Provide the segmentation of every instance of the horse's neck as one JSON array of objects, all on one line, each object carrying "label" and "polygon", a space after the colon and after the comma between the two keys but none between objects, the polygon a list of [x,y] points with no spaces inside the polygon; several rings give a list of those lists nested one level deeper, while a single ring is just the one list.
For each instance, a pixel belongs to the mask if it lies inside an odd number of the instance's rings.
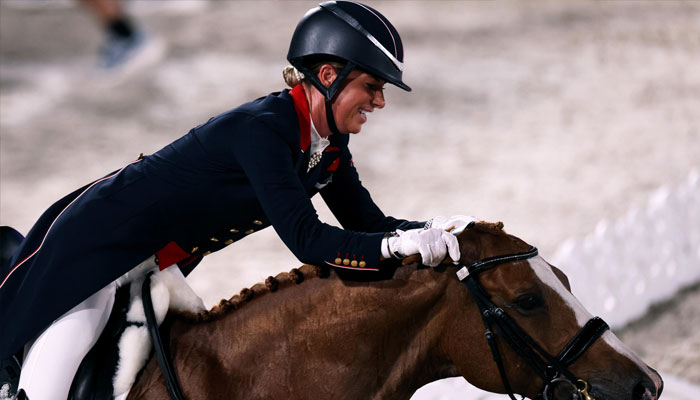
[{"label": "horse's neck", "polygon": [[[329,279],[310,279],[302,284],[262,296],[210,325],[205,329],[219,332],[208,336],[207,342],[196,344],[210,349],[209,354],[218,354],[223,348],[228,354],[219,354],[219,361],[225,370],[232,371],[233,379],[251,384],[258,379],[271,379],[264,374],[277,375],[270,381],[282,384],[286,381],[305,381],[323,392],[325,384],[329,393],[348,393],[353,398],[407,398],[419,387],[426,383],[453,374],[441,359],[437,348],[442,317],[448,318],[440,304],[447,284],[444,274],[406,268],[398,271],[394,280],[370,283],[343,282],[332,275]],[[312,382],[314,376],[323,377],[321,382]],[[256,371],[253,365],[260,366],[265,372]]]}]

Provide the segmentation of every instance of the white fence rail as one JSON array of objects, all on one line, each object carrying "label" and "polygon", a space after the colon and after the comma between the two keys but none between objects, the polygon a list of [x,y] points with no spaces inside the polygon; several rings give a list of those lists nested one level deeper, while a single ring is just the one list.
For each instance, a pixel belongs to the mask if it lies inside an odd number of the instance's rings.
[{"label": "white fence rail", "polygon": [[693,169],[685,182],[674,187],[668,186],[661,187],[652,195],[644,208],[635,207],[615,222],[601,221],[593,232],[581,240],[571,239],[562,244],[551,259],[552,263],[563,269],[571,279],[573,293],[593,314],[602,316],[612,327],[620,327],[643,315],[652,304],[670,298],[682,288],[700,280],[700,170]]}]

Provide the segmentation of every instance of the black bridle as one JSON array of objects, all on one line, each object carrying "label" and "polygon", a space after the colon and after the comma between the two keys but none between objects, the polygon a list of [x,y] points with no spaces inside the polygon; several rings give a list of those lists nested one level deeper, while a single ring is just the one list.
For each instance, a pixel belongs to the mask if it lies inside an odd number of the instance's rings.
[{"label": "black bridle", "polygon": [[567,368],[587,350],[609,327],[601,318],[595,317],[589,320],[556,357],[551,356],[525,332],[499,307],[491,301],[490,296],[479,283],[478,277],[481,272],[505,263],[521,261],[537,256],[538,251],[534,246],[527,251],[515,254],[493,257],[477,261],[469,265],[460,264],[457,276],[466,287],[475,300],[484,322],[486,338],[506,391],[512,400],[517,400],[507,378],[493,330],[518,354],[543,381],[543,386],[537,396],[538,399],[548,400],[554,385],[563,384],[572,386],[572,400],[590,400],[594,399],[588,394],[588,382],[578,378]]}]

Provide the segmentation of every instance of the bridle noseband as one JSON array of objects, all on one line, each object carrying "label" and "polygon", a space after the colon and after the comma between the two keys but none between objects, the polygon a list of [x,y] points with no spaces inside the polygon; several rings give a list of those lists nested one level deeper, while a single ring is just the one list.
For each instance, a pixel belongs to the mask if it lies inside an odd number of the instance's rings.
[{"label": "bridle noseband", "polygon": [[586,351],[609,327],[601,318],[595,317],[589,320],[556,357],[551,356],[525,332],[499,307],[491,301],[490,296],[483,288],[477,278],[480,273],[501,264],[526,260],[538,255],[538,251],[534,246],[527,251],[515,254],[492,257],[477,261],[469,265],[462,264],[458,266],[457,276],[474,298],[479,309],[485,326],[485,335],[505,388],[512,400],[517,400],[507,378],[500,353],[492,329],[526,362],[543,381],[543,386],[537,396],[538,399],[550,400],[550,393],[555,385],[563,384],[572,386],[572,400],[595,400],[588,393],[589,386],[586,381],[578,378],[572,373],[567,368]]}]

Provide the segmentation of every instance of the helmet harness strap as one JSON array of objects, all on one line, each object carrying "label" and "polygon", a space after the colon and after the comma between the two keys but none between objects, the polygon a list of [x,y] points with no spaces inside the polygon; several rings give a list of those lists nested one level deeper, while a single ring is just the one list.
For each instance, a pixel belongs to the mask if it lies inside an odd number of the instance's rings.
[{"label": "helmet harness strap", "polygon": [[356,65],[355,63],[349,61],[338,74],[336,78],[329,87],[325,87],[318,77],[310,69],[305,66],[298,65],[296,67],[310,82],[316,88],[324,95],[325,101],[326,117],[329,128],[333,134],[340,134],[339,130],[338,130],[332,110],[332,105],[334,102],[337,95],[340,91],[341,86],[349,74],[355,69]]}]

